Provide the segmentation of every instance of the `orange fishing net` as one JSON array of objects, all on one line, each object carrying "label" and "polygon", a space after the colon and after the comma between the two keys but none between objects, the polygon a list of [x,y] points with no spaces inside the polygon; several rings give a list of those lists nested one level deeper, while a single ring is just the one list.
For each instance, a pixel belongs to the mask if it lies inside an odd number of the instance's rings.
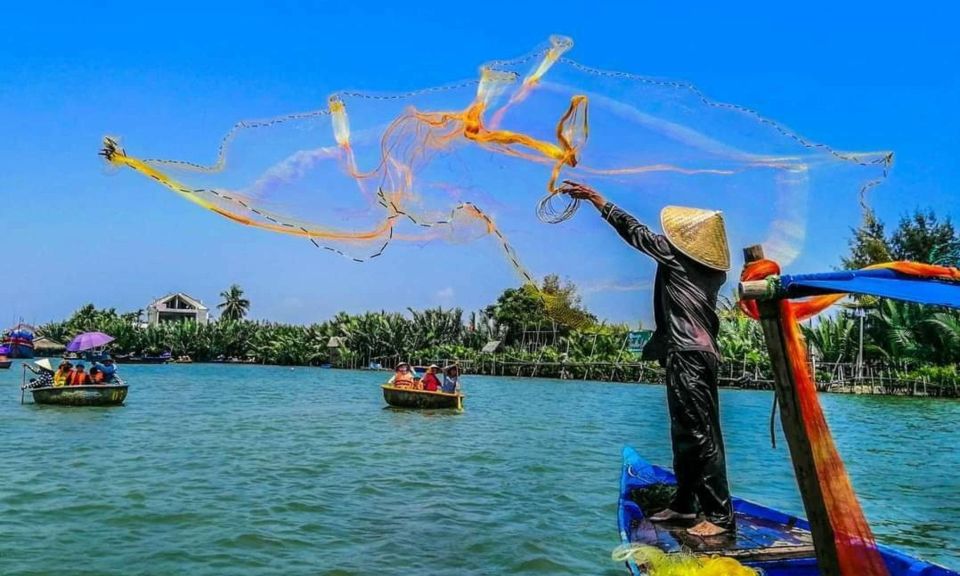
[{"label": "orange fishing net", "polygon": [[[364,292],[363,307],[380,308],[386,299],[401,309],[443,299],[454,292],[460,303],[478,306],[518,279],[532,290],[550,273],[577,285],[594,315],[616,321],[636,321],[633,311],[650,306],[652,261],[637,266],[637,257],[591,213],[572,218],[579,203],[561,192],[558,183],[566,178],[595,188],[643,223],[655,224],[665,203],[723,211],[726,221],[741,223],[728,230],[730,245],[761,243],[785,265],[802,256],[800,246],[823,252],[840,250],[866,193],[884,180],[894,160],[891,152],[844,152],[806,138],[753,110],[734,103],[715,101],[689,83],[589,67],[566,57],[573,46],[571,39],[552,36],[547,44],[520,58],[487,62],[474,78],[405,92],[337,91],[316,109],[240,121],[227,130],[206,161],[196,159],[207,136],[195,132],[175,138],[159,137],[128,149],[113,137],[105,138],[100,153],[112,168],[127,168],[198,206],[234,223],[303,240],[324,253],[367,264],[364,270],[349,271],[339,262],[320,260],[340,289]],[[554,320],[580,329],[591,320],[540,290],[545,309]],[[388,294],[360,288],[414,265],[417,278],[437,280],[410,282]],[[818,219],[816,238],[806,238],[811,208],[830,203],[831,219]],[[137,184],[126,179],[115,186],[121,190]],[[268,241],[251,232],[248,242]],[[466,251],[463,244],[486,240]]]},{"label": "orange fishing net", "polygon": [[[884,575],[888,573],[876,546],[874,537],[861,509],[843,463],[837,451],[817,396],[814,379],[808,367],[807,352],[798,323],[819,313],[846,296],[841,294],[819,296],[797,301],[779,300],[782,327],[785,337],[791,372],[800,400],[799,407],[806,433],[812,446],[817,478],[823,495],[838,554],[842,574],[851,576]],[[960,269],[909,262],[890,262],[869,267],[892,269],[905,275],[950,280],[960,280]],[[780,273],[779,264],[770,260],[761,260],[746,265],[741,277],[743,281],[760,280]],[[756,301],[740,300],[740,308],[754,319],[760,318]]]}]

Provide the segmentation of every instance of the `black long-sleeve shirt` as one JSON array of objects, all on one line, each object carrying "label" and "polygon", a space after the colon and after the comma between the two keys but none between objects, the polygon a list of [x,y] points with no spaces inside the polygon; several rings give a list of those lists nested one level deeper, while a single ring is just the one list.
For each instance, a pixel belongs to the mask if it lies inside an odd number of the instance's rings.
[{"label": "black long-sleeve shirt", "polygon": [[719,329],[719,320],[716,311],[718,293],[726,279],[726,273],[697,263],[675,248],[664,235],[654,233],[630,215],[608,201],[600,213],[617,231],[627,243],[654,259],[658,264],[655,281],[654,304],[656,327],[654,334],[642,353],[645,359],[656,359],[664,362],[668,352],[695,350],[708,352],[719,356],[716,340]]}]

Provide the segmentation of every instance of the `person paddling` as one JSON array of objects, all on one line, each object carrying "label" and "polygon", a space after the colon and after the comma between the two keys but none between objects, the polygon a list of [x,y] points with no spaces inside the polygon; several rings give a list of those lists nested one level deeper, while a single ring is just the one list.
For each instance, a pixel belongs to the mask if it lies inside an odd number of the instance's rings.
[{"label": "person paddling", "polygon": [[650,517],[653,522],[695,522],[700,511],[705,518],[686,531],[698,536],[713,536],[736,530],[727,478],[724,445],[720,426],[717,384],[719,357],[717,342],[719,319],[716,312],[717,297],[731,265],[723,219],[720,212],[673,206],[665,207],[660,214],[664,235],[655,233],[588,186],[566,180],[559,190],[573,198],[591,202],[628,244],[654,259],[658,263],[654,291],[655,333],[643,351],[644,360],[657,360],[666,370],[666,384],[677,491],[668,508]]},{"label": "person paddling", "polygon": [[49,359],[44,358],[34,362],[35,366],[28,364],[23,366],[39,376],[30,380],[30,388],[52,387],[54,382],[54,371]]},{"label": "person paddling", "polygon": [[456,365],[452,365],[444,368],[444,377],[441,390],[446,393],[457,393],[459,386],[459,367]]}]

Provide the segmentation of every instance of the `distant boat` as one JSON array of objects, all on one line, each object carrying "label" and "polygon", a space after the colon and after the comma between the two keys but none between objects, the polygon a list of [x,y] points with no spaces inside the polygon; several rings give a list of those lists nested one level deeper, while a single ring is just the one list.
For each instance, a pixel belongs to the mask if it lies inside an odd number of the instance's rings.
[{"label": "distant boat", "polygon": [[70,406],[115,406],[122,405],[127,395],[128,384],[116,384],[48,387],[30,388],[35,404]]},{"label": "distant boat", "polygon": [[34,357],[34,337],[35,329],[31,326],[24,323],[20,323],[6,331],[0,344],[7,349],[6,355],[10,358],[23,358],[28,359]]},{"label": "distant boat", "polygon": [[[21,386],[21,404],[24,390],[29,389],[36,404],[68,406],[113,406],[122,405],[128,393],[128,386],[118,375],[107,376],[106,382],[94,383],[94,367],[87,376],[90,384],[72,386],[68,385],[55,386],[50,384],[37,386],[43,379],[31,379],[30,383],[25,382],[27,367],[37,373],[37,369],[24,365],[24,381]],[[84,356],[106,361],[110,359],[104,353],[104,347],[115,339],[111,336],[102,332],[87,332],[76,335],[66,347],[67,351],[79,359]],[[50,376],[50,380],[55,380],[54,369],[49,359],[44,358],[35,363],[44,375]],[[80,362],[78,368],[82,370]]]},{"label": "distant boat", "polygon": [[164,364],[172,361],[172,355],[168,352],[158,356],[138,355],[114,355],[113,357],[116,362],[120,364]]},{"label": "distant boat", "polygon": [[218,357],[210,361],[214,363],[239,364],[258,364],[259,362],[257,358],[253,355],[249,355],[244,358],[234,357],[227,357],[223,355],[219,355]]},{"label": "distant boat", "polygon": [[453,409],[462,410],[464,395],[460,393],[449,393],[437,391],[429,391],[406,388],[398,388],[388,384],[382,386],[384,400],[391,406],[395,407],[421,409]]},{"label": "distant boat", "polygon": [[12,364],[12,360],[7,359],[4,355],[0,355],[0,369],[8,369],[10,368]]}]

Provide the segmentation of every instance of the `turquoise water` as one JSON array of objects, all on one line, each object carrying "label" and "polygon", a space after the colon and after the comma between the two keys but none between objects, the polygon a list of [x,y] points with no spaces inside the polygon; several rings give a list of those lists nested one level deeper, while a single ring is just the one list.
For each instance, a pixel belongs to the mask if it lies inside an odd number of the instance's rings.
[{"label": "turquoise water", "polygon": [[[383,408],[379,373],[250,366],[122,366],[132,385],[126,406],[118,408],[58,408],[19,403],[20,363],[0,375],[0,575],[161,575],[536,574],[621,575],[608,553],[617,543],[616,512],[621,447],[629,442],[655,462],[670,464],[664,389],[654,386],[467,377],[467,409],[463,414],[402,412]],[[954,568],[960,568],[959,402],[831,395],[822,397],[836,439],[879,540]],[[797,514],[801,508],[784,445],[771,450],[767,431],[771,393],[723,390],[721,397],[732,484],[738,494]]]}]

